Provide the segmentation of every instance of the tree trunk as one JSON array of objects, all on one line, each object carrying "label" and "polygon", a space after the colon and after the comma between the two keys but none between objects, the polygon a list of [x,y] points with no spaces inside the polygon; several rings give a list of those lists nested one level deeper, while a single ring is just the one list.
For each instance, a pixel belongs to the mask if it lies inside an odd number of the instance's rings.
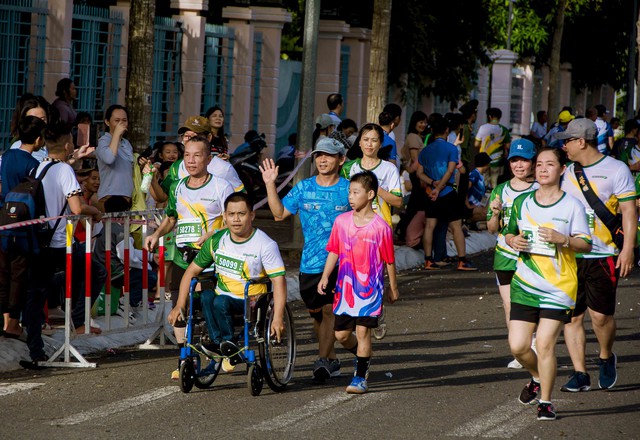
[{"label": "tree trunk", "polygon": [[559,83],[560,57],[564,23],[565,12],[567,4],[567,0],[558,0],[557,9],[557,14],[555,18],[555,24],[553,33],[550,59],[549,80],[548,107],[547,112],[551,120],[555,120],[559,112]]},{"label": "tree trunk", "polygon": [[151,124],[151,102],[153,73],[155,0],[132,0],[131,5],[129,33],[128,61],[126,93],[126,106],[129,112],[129,120],[128,138],[136,152],[144,151],[149,145]]},{"label": "tree trunk", "polygon": [[382,110],[386,102],[387,90],[388,54],[392,0],[374,0],[373,23],[372,28],[371,41],[370,64],[367,109],[367,122],[377,122],[379,114]]}]

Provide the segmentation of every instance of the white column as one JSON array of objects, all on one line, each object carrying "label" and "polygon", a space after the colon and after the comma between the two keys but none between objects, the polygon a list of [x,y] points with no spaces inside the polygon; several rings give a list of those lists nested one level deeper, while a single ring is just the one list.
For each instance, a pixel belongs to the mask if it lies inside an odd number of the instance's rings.
[{"label": "white column", "polygon": [[347,96],[342,98],[346,99],[347,107],[347,114],[340,115],[342,119],[347,118],[353,119],[359,127],[366,122],[368,85],[369,79],[369,66],[370,52],[371,30],[363,28],[352,28],[344,36],[344,43],[350,47],[349,71],[348,79],[349,83]]},{"label": "white column", "polygon": [[340,82],[340,63],[341,47],[343,36],[349,33],[349,27],[344,21],[334,20],[320,20],[319,25],[318,45],[316,71],[317,69],[315,103],[314,112],[315,116],[329,111],[326,102],[327,96],[332,93],[338,93]]},{"label": "white column", "polygon": [[511,105],[512,71],[513,66],[517,58],[517,54],[508,50],[497,50],[492,55],[494,62],[492,70],[491,91],[491,107],[498,108],[502,111],[502,124],[506,126],[509,124]]},{"label": "white column", "polygon": [[265,133],[268,147],[264,154],[273,158],[276,138],[276,131],[278,107],[278,98],[280,59],[280,51],[282,31],[284,23],[291,22],[291,15],[286,9],[267,7],[253,7],[254,31],[262,33],[263,38],[260,87],[258,132]]},{"label": "white column", "polygon": [[179,16],[174,14],[173,18],[182,22],[183,29],[181,62],[183,91],[180,96],[180,118],[181,123],[191,116],[199,115],[200,111],[204,65],[206,12],[208,11],[208,2],[204,0],[171,0],[171,7],[180,10]]},{"label": "white column", "polygon": [[43,96],[51,102],[56,98],[55,94],[57,83],[60,79],[69,77],[70,73],[71,47],[71,39],[73,8],[73,0],[49,0],[48,4],[49,10],[46,26],[46,48],[45,50],[46,62],[44,66],[44,78]]}]

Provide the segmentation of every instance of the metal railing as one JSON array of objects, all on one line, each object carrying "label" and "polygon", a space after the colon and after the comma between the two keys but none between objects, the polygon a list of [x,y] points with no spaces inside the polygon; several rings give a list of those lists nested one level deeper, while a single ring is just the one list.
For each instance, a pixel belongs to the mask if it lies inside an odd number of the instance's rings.
[{"label": "metal railing", "polygon": [[38,95],[42,94],[45,57],[46,27],[46,21],[48,13],[48,4],[46,0],[3,0],[0,4],[0,85],[0,152],[8,148],[11,137],[10,130],[10,124],[16,103],[20,96],[28,92]]},{"label": "metal railing", "polygon": [[180,125],[180,95],[182,91],[182,74],[181,61],[183,30],[181,21],[166,17],[156,17],[154,32],[154,71],[152,87],[152,107],[150,140],[151,144],[159,140],[175,137]]},{"label": "metal railing", "polygon": [[78,92],[77,110],[88,112],[94,120],[101,120],[105,109],[110,105],[117,103],[119,86],[119,74],[121,35],[124,21],[120,12],[108,9],[83,5],[74,5],[72,25],[71,62],[71,76]]}]

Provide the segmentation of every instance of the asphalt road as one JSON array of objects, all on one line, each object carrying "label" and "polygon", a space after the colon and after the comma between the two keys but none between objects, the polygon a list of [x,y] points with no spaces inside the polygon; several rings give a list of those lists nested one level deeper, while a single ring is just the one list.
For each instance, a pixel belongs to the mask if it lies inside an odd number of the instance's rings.
[{"label": "asphalt road", "polygon": [[505,369],[510,358],[499,296],[491,269],[491,256],[487,254],[473,259],[482,271],[462,274],[448,269],[437,273],[411,272],[400,274],[401,301],[387,308],[388,334],[384,340],[375,342],[368,395],[350,396],[343,391],[352,373],[352,357],[342,349],[338,353],[343,362],[343,375],[320,386],[309,378],[315,353],[310,323],[301,304],[293,304],[297,328],[298,352],[295,378],[285,393],[277,394],[265,387],[260,397],[249,396],[245,375],[241,372],[219,376],[211,389],[183,394],[169,376],[177,362],[177,349],[143,351],[133,348],[92,357],[100,366],[95,369],[56,369],[34,372],[22,371],[4,374],[0,382],[0,438],[55,439],[90,439],[125,438],[148,439],[183,438],[297,439],[360,438],[383,439],[482,438],[586,438],[627,439],[640,438],[640,340],[639,336],[640,272],[637,268],[632,277],[621,281],[618,293],[618,335],[615,347],[619,364],[619,378],[614,390],[602,391],[597,388],[597,343],[588,323],[588,360],[594,390],[577,394],[558,391],[570,373],[569,357],[563,342],[558,345],[559,375],[553,395],[559,418],[554,422],[537,422],[535,406],[523,406],[515,400],[528,379],[526,372]]}]

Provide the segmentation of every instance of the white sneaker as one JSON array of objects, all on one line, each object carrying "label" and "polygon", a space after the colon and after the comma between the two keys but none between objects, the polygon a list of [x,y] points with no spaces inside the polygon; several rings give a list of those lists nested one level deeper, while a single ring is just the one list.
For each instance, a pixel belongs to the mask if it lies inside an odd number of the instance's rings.
[{"label": "white sneaker", "polygon": [[513,359],[512,361],[508,363],[507,368],[510,369],[522,369],[523,367],[517,359]]}]

